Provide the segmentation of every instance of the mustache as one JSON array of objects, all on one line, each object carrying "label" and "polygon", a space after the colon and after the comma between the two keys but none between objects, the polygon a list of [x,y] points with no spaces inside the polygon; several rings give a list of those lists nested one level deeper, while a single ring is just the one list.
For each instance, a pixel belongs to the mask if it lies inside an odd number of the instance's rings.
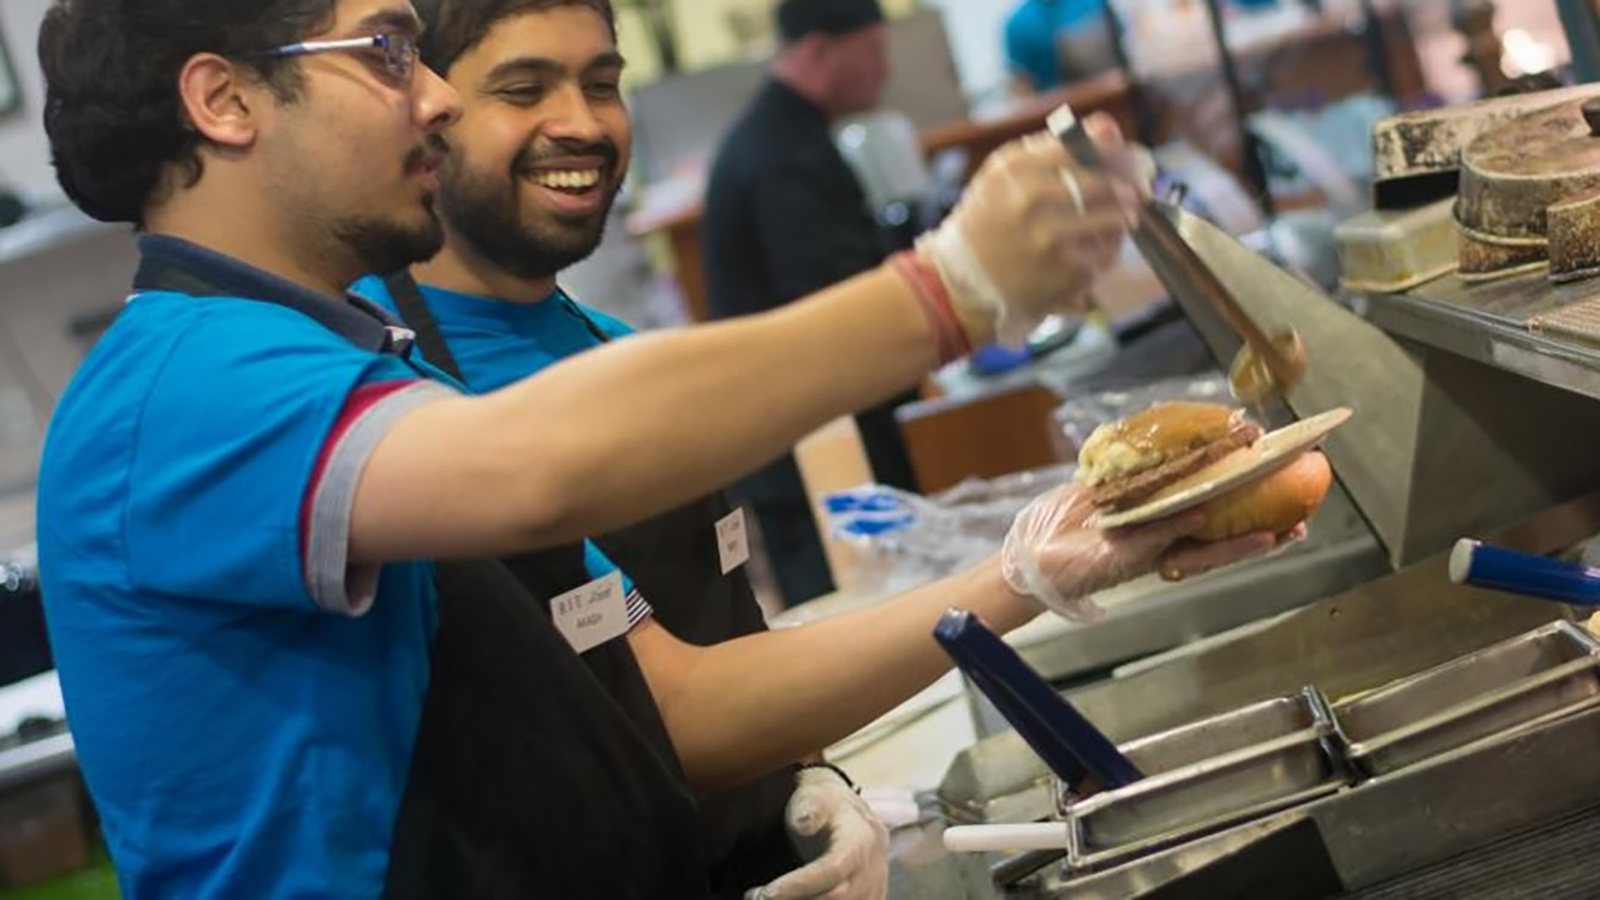
[{"label": "mustache", "polygon": [[620,161],[620,152],[613,141],[609,140],[590,142],[567,139],[554,139],[535,147],[524,148],[513,160],[513,171],[519,175],[526,174],[542,163],[550,160],[573,157],[597,157],[603,160],[605,167],[614,170]]},{"label": "mustache", "polygon": [[426,137],[423,143],[413,148],[406,156],[405,163],[408,169],[420,166],[427,157],[434,155],[449,155],[449,145],[441,135],[431,134]]}]

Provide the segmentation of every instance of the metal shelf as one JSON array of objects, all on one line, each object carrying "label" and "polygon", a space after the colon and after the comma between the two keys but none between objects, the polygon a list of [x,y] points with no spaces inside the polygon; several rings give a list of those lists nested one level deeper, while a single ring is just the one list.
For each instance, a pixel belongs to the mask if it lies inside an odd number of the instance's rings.
[{"label": "metal shelf", "polygon": [[1473,286],[1451,274],[1402,294],[1359,293],[1347,298],[1370,322],[1387,332],[1425,346],[1443,350],[1539,383],[1600,400],[1600,348],[1529,332],[1527,322],[1535,316],[1578,302],[1600,299],[1600,281],[1585,281],[1562,285],[1551,284],[1543,271]]}]

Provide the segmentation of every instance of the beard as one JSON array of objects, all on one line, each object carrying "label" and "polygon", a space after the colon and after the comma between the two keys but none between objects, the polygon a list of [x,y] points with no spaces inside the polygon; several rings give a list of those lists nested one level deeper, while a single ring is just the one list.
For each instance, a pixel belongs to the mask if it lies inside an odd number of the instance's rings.
[{"label": "beard", "polygon": [[507,178],[467,171],[459,157],[451,157],[442,171],[441,213],[448,226],[485,260],[506,273],[525,280],[551,277],[591,255],[603,239],[606,223],[621,185],[613,182],[619,156],[614,146],[606,144],[562,150],[575,155],[603,156],[608,162],[602,171],[605,199],[597,213],[579,216],[564,216],[538,208],[524,209],[521,188],[538,155],[526,150],[514,160]]},{"label": "beard", "polygon": [[333,224],[334,235],[350,250],[350,254],[362,262],[362,271],[383,274],[401,271],[412,264],[429,262],[445,245],[445,226],[439,222],[432,200],[426,200],[426,215],[418,224],[398,223],[395,219],[361,218],[340,219]]},{"label": "beard", "polygon": [[439,252],[444,242],[443,227],[430,197],[425,203],[425,216],[416,224],[370,217],[340,219],[333,224],[334,234],[360,263],[364,272],[387,274],[401,271],[414,264],[429,260]]}]

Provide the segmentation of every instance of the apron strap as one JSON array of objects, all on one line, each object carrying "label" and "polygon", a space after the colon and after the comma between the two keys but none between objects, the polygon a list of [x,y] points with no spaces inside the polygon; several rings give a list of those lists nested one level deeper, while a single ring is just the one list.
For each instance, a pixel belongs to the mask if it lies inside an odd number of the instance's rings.
[{"label": "apron strap", "polygon": [[[386,276],[384,282],[405,324],[416,333],[416,345],[421,348],[427,360],[459,381],[466,382],[461,369],[435,317],[429,308],[417,282],[408,269]],[[609,343],[611,338],[560,289],[553,299],[564,312],[581,322],[587,331],[600,343]]]},{"label": "apron strap", "polygon": [[590,333],[594,337],[602,344],[610,343],[611,339],[564,291],[558,288],[558,292],[555,299],[566,313],[578,319]]},{"label": "apron strap", "polygon": [[403,320],[416,334],[416,344],[429,362],[462,383],[466,383],[466,379],[435,318],[429,309],[417,283],[408,270],[402,270],[385,278],[385,284]]}]

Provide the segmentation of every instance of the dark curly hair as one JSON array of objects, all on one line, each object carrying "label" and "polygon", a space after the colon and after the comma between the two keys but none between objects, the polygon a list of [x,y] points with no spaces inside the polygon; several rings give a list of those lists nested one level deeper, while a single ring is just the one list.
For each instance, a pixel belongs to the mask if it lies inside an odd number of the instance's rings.
[{"label": "dark curly hair", "polygon": [[[178,165],[187,186],[197,182],[203,169],[199,151],[205,140],[188,123],[177,89],[177,79],[187,60],[204,51],[239,59],[316,34],[334,21],[336,0],[55,0],[41,26],[38,50],[46,85],[44,119],[58,180],[72,201],[95,219],[143,224],[145,213],[171,166]],[[255,57],[248,63],[281,101],[292,102],[303,88],[303,74],[294,61]]]},{"label": "dark curly hair", "polygon": [[413,5],[427,28],[420,46],[422,62],[445,78],[455,63],[481,41],[495,24],[512,16],[564,6],[580,6],[592,9],[602,17],[615,40],[616,28],[614,9],[610,0],[413,0]]}]

